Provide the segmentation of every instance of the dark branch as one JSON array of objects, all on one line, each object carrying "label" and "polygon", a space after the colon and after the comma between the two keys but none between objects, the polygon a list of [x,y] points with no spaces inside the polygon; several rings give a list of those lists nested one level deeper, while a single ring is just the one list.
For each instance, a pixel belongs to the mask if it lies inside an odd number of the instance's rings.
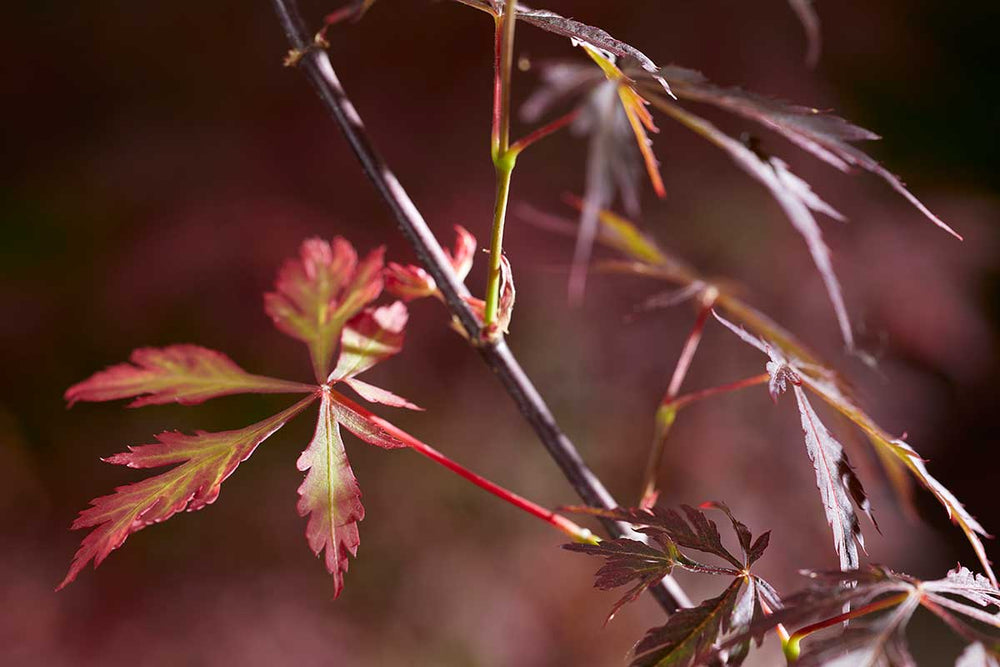
[{"label": "dark branch", "polygon": [[[443,250],[419,211],[370,141],[361,119],[342,87],[326,53],[316,46],[299,13],[296,0],[272,0],[291,47],[298,55],[297,64],[306,74],[320,98],[343,132],[367,175],[392,213],[400,230],[415,250],[420,262],[437,283],[451,312],[459,321],[472,341],[481,341],[479,321],[463,299],[470,293],[457,279]],[[548,407],[502,338],[496,342],[476,344],[481,357],[500,380],[520,411],[583,502],[592,507],[613,508],[619,506],[602,483],[584,463],[574,445],[558,426]],[[685,594],[671,578],[667,577],[661,585],[650,590],[667,613],[690,604]],[[615,537],[636,536],[626,525],[604,519],[605,528]]]}]

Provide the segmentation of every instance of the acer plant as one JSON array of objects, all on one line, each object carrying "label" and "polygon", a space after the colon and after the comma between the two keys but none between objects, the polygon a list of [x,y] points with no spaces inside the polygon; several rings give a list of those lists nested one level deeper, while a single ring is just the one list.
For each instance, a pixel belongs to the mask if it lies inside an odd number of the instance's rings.
[{"label": "acer plant", "polygon": [[[492,20],[493,88],[489,150],[495,173],[495,197],[486,249],[466,227],[456,225],[454,244],[444,249],[375,146],[331,63],[337,37],[373,10],[374,0],[350,0],[315,26],[304,21],[294,0],[272,0],[290,47],[284,65],[304,72],[335,121],[420,264],[386,260],[383,246],[360,256],[352,243],[331,229],[330,240],[309,237],[282,267],[262,304],[278,330],[307,348],[312,378],[280,379],[247,371],[225,354],[191,343],[136,349],[128,362],[110,366],[65,391],[67,403],[129,400],[131,408],[178,403],[187,406],[237,394],[288,394],[289,407],[235,431],[163,432],[104,461],[131,468],[159,470],[93,500],[71,526],[88,531],[58,589],[72,583],[90,562],[96,567],[138,530],[215,503],[225,482],[256,449],[295,418],[315,409],[315,427],[294,464],[302,474],[297,503],[309,549],[322,559],[339,597],[361,542],[362,491],[348,456],[355,439],[399,457],[408,448],[558,531],[566,550],[604,560],[593,583],[601,591],[628,587],[606,619],[649,592],[667,617],[637,640],[628,659],[635,666],[741,665],[768,636],[778,637],[787,662],[804,665],[914,665],[905,628],[918,609],[925,609],[966,645],[958,665],[996,665],[1000,659],[1000,589],[982,540],[988,532],[942,482],[912,445],[879,425],[841,374],[794,334],[750,303],[732,281],[713,277],[680,259],[642,230],[639,203],[644,182],[659,199],[667,193],[651,137],[672,122],[714,145],[770,196],[801,238],[829,298],[829,318],[848,354],[874,364],[855,339],[855,328],[816,215],[845,219],[783,160],[764,151],[758,137],[733,137],[699,111],[706,106],[777,134],[808,155],[841,172],[864,171],[875,175],[945,233],[962,238],[910,192],[899,178],[855,145],[878,136],[828,112],[713,83],[696,70],[661,64],[603,29],[513,0],[455,0]],[[589,283],[612,274],[637,276],[671,286],[638,306],[640,312],[692,303],[695,317],[649,423],[649,443],[615,443],[648,461],[628,501],[617,501],[583,459],[506,343],[515,320],[515,267],[503,249],[510,213],[540,228],[574,240],[567,287],[569,304],[581,304]],[[806,570],[803,590],[783,593],[754,570],[769,551],[794,538],[777,527],[754,536],[734,502],[710,501],[670,508],[660,482],[675,421],[708,401],[723,411],[727,393],[765,389],[778,410],[789,404],[815,476],[817,519],[822,508],[840,570]],[[413,300],[439,301],[437,325],[453,329],[455,346],[471,345],[495,376],[579,498],[552,510],[486,478],[380,415],[393,410],[422,411],[418,403],[363,379],[367,371],[401,353]],[[861,469],[855,470],[841,441],[861,433],[902,503],[911,503],[917,486],[938,503],[970,545],[974,570],[960,566],[936,580],[919,579],[867,560],[864,536],[879,528]],[[510,201],[517,165],[536,144],[561,131],[586,140],[581,192],[563,196],[564,214]],[[709,327],[716,327],[761,365],[754,374],[686,393],[684,385]],[[532,63],[541,81],[517,111],[513,107],[515,36],[523,25],[572,44],[576,60]],[[818,16],[807,0],[789,0],[808,37],[806,61],[815,65],[820,53]],[[720,594],[694,601],[673,576],[679,572],[723,582]],[[481,293],[465,285],[479,251],[486,250],[486,280]],[[727,520],[739,549],[730,548],[714,520]],[[532,128],[518,139],[511,130],[516,115]],[[603,536],[580,523],[599,523]],[[461,442],[449,443],[443,449],[461,452]]]}]

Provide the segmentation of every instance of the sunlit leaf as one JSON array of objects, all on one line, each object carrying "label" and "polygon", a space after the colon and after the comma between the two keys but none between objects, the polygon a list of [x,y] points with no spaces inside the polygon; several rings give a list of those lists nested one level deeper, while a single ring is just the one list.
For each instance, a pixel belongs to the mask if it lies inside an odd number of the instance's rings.
[{"label": "sunlit leaf", "polygon": [[178,464],[168,471],[136,483],[118,487],[112,495],[97,498],[73,523],[73,529],[94,528],[84,539],[60,588],[72,582],[85,565],[93,559],[95,568],[115,549],[121,546],[129,535],[149,525],[164,521],[181,511],[194,511],[214,502],[218,496],[222,482],[253,453],[257,446],[310,404],[316,396],[308,396],[281,413],[241,430],[211,433],[200,431],[192,436],[168,431],[157,436],[158,443],[133,447],[127,452],[109,457],[108,462],[136,468],[152,468]]},{"label": "sunlit leaf", "polygon": [[176,402],[189,405],[200,403],[211,398],[242,393],[287,393],[310,392],[314,390],[312,386],[247,373],[224,354],[195,345],[174,345],[163,348],[143,348],[134,350],[130,358],[131,362],[112,366],[69,388],[64,395],[71,406],[78,401],[105,401],[126,398],[135,398],[130,407]]},{"label": "sunlit leaf", "polygon": [[360,541],[357,523],[364,518],[360,489],[347,458],[329,392],[323,392],[314,438],[298,459],[297,468],[307,474],[298,491],[300,498],[297,506],[300,516],[308,516],[306,535],[309,546],[318,557],[323,552],[326,567],[334,578],[334,597],[339,596],[344,587],[344,574],[348,569],[348,556],[355,556]]},{"label": "sunlit leaf", "polygon": [[344,325],[380,294],[383,286],[382,274],[384,249],[378,248],[360,262],[352,245],[340,236],[331,243],[318,239],[309,239],[302,244],[299,258],[287,260],[279,272],[274,291],[265,295],[265,309],[281,331],[306,343],[309,348],[317,381],[323,382],[327,377],[330,362]]},{"label": "sunlit leaf", "polygon": [[365,309],[346,324],[342,332],[340,354],[336,366],[328,378],[328,382],[335,382],[355,377],[401,351],[404,337],[404,331],[408,318],[408,312],[404,303],[396,302],[391,305]]}]

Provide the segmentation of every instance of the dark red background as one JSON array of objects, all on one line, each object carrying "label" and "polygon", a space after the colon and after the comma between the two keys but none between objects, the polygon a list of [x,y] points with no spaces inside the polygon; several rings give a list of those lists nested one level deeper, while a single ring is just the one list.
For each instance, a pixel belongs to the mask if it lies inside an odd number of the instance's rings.
[{"label": "dark red background", "polygon": [[[413,258],[301,74],[280,67],[285,45],[268,3],[67,3],[48,0],[9,9],[3,47],[4,147],[0,259],[0,501],[0,663],[38,665],[619,664],[632,641],[662,617],[650,601],[638,603],[601,629],[611,597],[589,588],[596,562],[561,551],[557,535],[409,452],[382,452],[352,440],[347,445],[369,512],[343,597],[332,602],[330,579],[306,547],[295,508],[296,456],[311,434],[305,417],[270,440],[229,480],[215,506],[140,532],[98,570],[54,594],[79,539],[67,526],[88,500],[140,476],[97,460],[166,429],[239,428],[285,406],[287,399],[229,397],[195,408],[82,405],[67,413],[60,395],[66,387],[144,345],[195,342],[224,351],[252,371],[307,378],[304,350],[275,332],[260,307],[277,265],[307,236],[343,234],[363,250],[386,243],[393,259]],[[842,354],[832,312],[803,243],[765,194],[713,148],[663,118],[655,142],[670,197],[660,203],[646,194],[644,224],[660,241],[704,270],[745,283],[748,298],[840,365],[883,426],[909,440],[988,529],[998,529],[996,432],[998,203],[997,94],[993,75],[996,3],[818,2],[826,44],[818,70],[803,67],[803,31],[783,1],[611,2],[552,0],[547,7],[602,26],[659,61],[698,68],[717,81],[837,111],[886,137],[869,148],[968,240],[960,244],[939,231],[873,175],[842,175],[761,132],[762,138],[852,221],[823,224],[852,315],[866,345],[883,359],[876,373]],[[487,238],[494,192],[488,148],[492,34],[489,18],[456,4],[382,0],[362,23],[335,31],[332,55],[373,136],[436,231],[448,239],[456,222]],[[565,306],[565,272],[571,245],[513,218],[508,243],[519,291],[511,344],[584,455],[622,501],[634,501],[656,406],[693,316],[686,306],[623,323],[632,306],[661,287],[636,279],[594,278],[583,309]],[[794,408],[753,391],[693,408],[679,419],[661,480],[667,504],[723,499],[754,529],[775,531],[760,571],[786,593],[797,585],[796,569],[836,565]],[[442,309],[416,304],[407,350],[371,378],[429,408],[426,413],[391,415],[400,425],[488,476],[546,505],[572,503],[574,496],[483,365],[446,326]],[[904,519],[857,436],[844,435],[874,501],[884,535],[867,533],[871,559],[929,579],[975,556],[927,493],[917,497],[927,522]],[[562,192],[580,190],[583,144],[567,134],[547,141],[520,158],[512,199],[559,212]],[[760,370],[760,357],[713,324],[685,387],[702,388]],[[518,31],[519,52],[534,59],[581,56],[564,40],[525,26]],[[951,639],[920,631],[917,649],[931,665],[958,650]],[[713,594],[722,582],[684,578],[695,596]],[[752,129],[746,123],[705,111],[730,132]],[[532,72],[516,75],[517,100],[536,83]],[[310,0],[305,7],[314,19],[334,5]],[[481,265],[469,285],[482,291]]]}]

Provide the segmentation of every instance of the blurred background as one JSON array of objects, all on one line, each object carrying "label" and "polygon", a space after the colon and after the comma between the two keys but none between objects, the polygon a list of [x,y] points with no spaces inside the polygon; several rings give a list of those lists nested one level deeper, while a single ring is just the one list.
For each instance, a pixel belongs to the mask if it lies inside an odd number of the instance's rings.
[{"label": "blurred background", "polygon": [[[9,7],[3,59],[4,159],[0,196],[0,369],[0,663],[7,665],[615,665],[662,612],[644,599],[601,628],[614,595],[591,590],[596,561],[562,551],[558,535],[408,451],[382,452],[350,438],[346,445],[367,506],[359,555],[336,602],[329,577],[307,548],[296,508],[296,457],[311,435],[310,417],[300,418],[267,442],[227,483],[214,506],[137,533],[98,570],[53,594],[83,534],[67,527],[89,500],[143,475],[98,460],[167,429],[238,429],[286,406],[287,398],[230,397],[192,408],[88,404],[65,410],[64,388],[142,347],[192,341],[225,352],[250,371],[306,379],[310,367],[303,349],[274,330],[260,304],[280,262],[308,235],[345,235],[363,251],[385,243],[393,260],[414,259],[301,74],[281,67],[286,46],[268,3],[70,3],[40,0]],[[713,80],[837,112],[885,137],[866,147],[967,240],[961,244],[938,230],[874,175],[843,175],[744,122],[699,109],[733,134],[751,128],[851,222],[823,224],[852,317],[867,350],[881,358],[876,371],[843,354],[831,307],[803,243],[765,192],[713,148],[664,118],[655,142],[669,196],[660,202],[645,191],[642,225],[663,244],[704,271],[742,282],[748,299],[840,367],[886,430],[903,433],[987,529],[1000,530],[996,437],[1000,214],[995,31],[1000,12],[997,2],[817,1],[825,44],[818,69],[804,67],[804,32],[785,2],[547,0],[546,7],[605,28],[657,60],[700,69]],[[487,16],[454,3],[382,0],[361,23],[333,31],[333,60],[374,138],[443,241],[457,222],[487,239],[494,193],[489,153],[492,25]],[[623,503],[636,502],[656,406],[694,316],[687,305],[625,321],[635,305],[664,286],[635,278],[592,276],[583,308],[566,307],[566,274],[572,243],[514,219],[507,235],[519,293],[510,343],[585,457]],[[762,389],[691,407],[677,421],[661,478],[665,504],[725,500],[754,531],[774,530],[759,572],[786,593],[800,585],[795,570],[837,565],[792,401],[773,406]],[[371,380],[419,402],[427,413],[380,413],[479,472],[550,507],[575,502],[572,492],[477,356],[449,328],[441,306],[415,303],[406,351],[371,374]],[[974,567],[973,552],[929,494],[917,492],[918,519],[906,518],[857,433],[840,432],[873,499],[882,534],[866,528],[870,559],[917,576],[937,579],[958,561]],[[521,156],[512,200],[567,215],[559,197],[582,188],[584,141],[564,133]],[[684,388],[696,390],[759,372],[760,357],[711,324]],[[565,40],[525,26],[518,31],[518,52],[532,60],[584,57]],[[926,664],[944,664],[960,644],[918,614],[915,647]],[[694,597],[714,596],[725,582],[681,577]],[[516,100],[523,100],[538,80],[531,70],[516,75]],[[315,22],[336,3],[305,0],[304,9]],[[468,283],[482,292],[482,260]],[[778,660],[770,642],[756,664]]]}]

